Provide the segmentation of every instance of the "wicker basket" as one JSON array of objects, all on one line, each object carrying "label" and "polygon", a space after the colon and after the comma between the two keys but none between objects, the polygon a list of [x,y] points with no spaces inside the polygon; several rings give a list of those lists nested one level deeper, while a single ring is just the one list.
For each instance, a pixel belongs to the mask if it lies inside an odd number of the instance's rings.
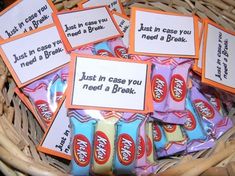
[{"label": "wicker basket", "polygon": [[[31,113],[14,93],[15,84],[12,78],[2,60],[0,58],[0,143],[0,173],[11,176],[20,175],[44,175],[48,176],[53,175],[66,175],[69,171],[69,165],[68,161],[46,155],[37,151],[35,146],[38,145],[44,133]],[[233,140],[233,134],[235,134],[235,126],[221,138],[213,149],[198,152],[191,155],[174,157],[167,159],[158,160],[158,168],[155,173],[163,172],[161,175],[181,175],[185,170],[189,169],[189,172],[184,173],[184,175],[197,175],[204,172],[202,175],[235,175],[235,140]],[[130,7],[135,6],[143,7],[160,10],[174,12],[179,12],[185,14],[195,14],[202,18],[207,17],[228,29],[235,31],[235,0],[131,0],[123,1],[125,7],[126,13],[129,14]],[[60,0],[53,0],[58,10],[74,8],[79,0],[72,0],[68,1]],[[229,116],[235,119],[235,106],[229,112]]]}]

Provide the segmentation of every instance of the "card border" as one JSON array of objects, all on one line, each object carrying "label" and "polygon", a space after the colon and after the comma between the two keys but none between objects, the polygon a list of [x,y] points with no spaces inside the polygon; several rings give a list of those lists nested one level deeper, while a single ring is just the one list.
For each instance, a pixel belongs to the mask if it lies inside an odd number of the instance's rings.
[{"label": "card border", "polygon": [[[16,0],[16,1],[2,11],[0,12],[0,16],[4,15],[5,13],[9,11],[14,7],[18,5],[19,3],[23,1],[24,0]],[[53,12],[57,12],[57,10],[55,6],[52,2],[51,0],[46,0],[52,10],[52,14]],[[0,42],[4,40],[8,40],[7,39],[3,39],[0,35]],[[19,34],[18,34],[14,36],[14,37],[22,34],[23,33]],[[50,24],[46,24],[48,25],[43,25],[45,26],[50,25]],[[37,30],[35,29],[31,31]],[[50,23],[52,24],[54,23]],[[43,27],[42,25],[41,27]]]},{"label": "card border", "polygon": [[[43,136],[43,137],[37,147],[37,150],[44,153],[59,157],[69,160],[71,160],[71,155],[67,155],[63,153],[50,149],[46,147],[43,147],[42,145],[46,138],[56,118],[62,106],[65,101],[66,96],[64,95],[59,104],[58,107],[53,116],[50,124],[46,130]],[[71,151],[71,146],[70,149]],[[64,118],[66,118],[65,116]],[[68,116],[67,118],[69,118]]]},{"label": "card border", "polygon": [[17,85],[20,88],[28,84],[32,83],[32,82],[41,78],[63,67],[69,63],[70,62],[68,62],[45,73],[27,81],[23,83],[21,82],[12,66],[3,49],[1,45],[5,44],[9,42],[17,40],[31,35],[48,29],[56,26],[53,23],[51,24],[37,28],[37,29],[24,33],[18,35],[7,39],[3,41],[0,41],[0,55],[1,55],[4,62],[9,70]]},{"label": "card border", "polygon": [[[120,12],[112,11],[111,12],[112,15],[116,15],[129,21],[130,23],[130,18],[124,14],[118,13]],[[114,19],[115,19],[115,18],[114,17]]]},{"label": "card border", "polygon": [[[121,27],[119,27],[119,25],[114,16],[115,15],[119,16],[119,17],[124,19],[128,21],[129,22],[129,26],[128,31],[129,29],[129,35],[130,33],[130,18],[129,17],[125,15],[115,11],[111,11],[112,15],[114,19],[117,23],[120,30],[122,31]],[[122,32],[123,34],[123,38],[126,34]],[[129,42],[129,36],[127,36],[128,40],[128,44]],[[125,45],[126,45],[124,41],[123,39],[124,46]],[[130,46],[125,46],[128,47]]]},{"label": "card border", "polygon": [[[80,9],[78,8],[71,10],[67,10],[59,12],[56,12],[52,13],[52,17],[62,40],[65,48],[68,53],[69,53],[74,50],[87,45],[96,43],[107,40],[114,38],[123,36],[123,34],[119,28],[117,23],[116,22],[107,6],[98,6],[89,8],[84,9]],[[107,11],[116,29],[118,34],[116,35],[107,37],[103,39],[98,40],[84,44],[80,45],[75,45],[77,46],[73,47],[72,46],[67,38],[59,19],[58,15],[62,15],[64,14],[77,12],[89,10],[95,9],[99,9],[97,8],[105,8]]]},{"label": "card border", "polygon": [[[70,69],[68,82],[68,86],[66,102],[66,107],[69,109],[92,109],[101,110],[130,112],[137,113],[144,113],[153,112],[152,98],[151,93],[151,83],[150,79],[151,71],[151,62],[147,61],[124,60],[119,58],[109,57],[103,56],[89,55],[73,53],[71,55]],[[72,103],[73,97],[74,82],[74,78],[76,67],[75,62],[76,64],[77,57],[82,57],[107,61],[113,61],[122,62],[127,63],[125,62],[135,63],[139,63],[146,64],[146,73],[145,88],[144,105],[143,103],[144,109],[142,110],[137,110],[121,108],[103,107],[92,106],[78,105],[73,105]]]},{"label": "card border", "polygon": [[[121,2],[121,0],[117,0],[119,6],[121,10],[121,14],[126,15],[123,5]],[[84,9],[83,4],[89,1],[90,0],[83,0],[81,1],[77,4],[79,8],[80,8]],[[115,10],[111,10],[109,11],[113,11]]]},{"label": "card border", "polygon": [[[199,55],[199,39],[198,34],[199,36],[198,25],[198,21],[197,23],[198,17],[197,19],[195,15],[184,15],[179,13],[169,12],[160,11],[158,10],[148,9],[137,7],[133,7],[131,8],[130,29],[130,39],[129,54],[133,54],[149,56],[159,56],[172,57],[191,58],[197,59]],[[148,12],[156,14],[160,14],[176,16],[192,17],[193,18],[194,32],[194,44],[195,48],[194,49],[195,55],[185,55],[169,54],[151,53],[140,52],[136,52],[135,49],[134,43],[135,37],[135,28],[136,20],[135,22],[136,16],[136,10],[144,12]]]},{"label": "card border", "polygon": [[202,66],[202,75],[201,80],[202,82],[214,87],[216,87],[223,90],[233,93],[235,93],[235,88],[228,86],[222,84],[215,81],[209,79],[205,77],[206,58],[207,39],[208,33],[208,25],[211,25],[221,30],[226,33],[230,33],[229,34],[234,36],[235,38],[235,32],[228,30],[224,28],[216,23],[211,21],[212,20],[206,19],[205,20],[205,24],[204,35],[204,39],[203,44],[204,42],[203,49]]},{"label": "card border", "polygon": [[200,58],[199,59],[200,55],[200,47],[203,47],[204,44],[203,41],[202,41],[202,46],[200,46],[201,41],[202,39],[203,40],[204,28],[204,24],[205,26],[204,21],[206,19],[199,19],[197,16],[198,20],[198,24],[200,22],[202,23],[201,28],[199,31],[199,52],[198,59],[195,60],[195,63],[194,63],[192,68],[194,72],[198,74],[199,75],[203,74],[202,73],[202,68],[198,67],[198,62]]}]

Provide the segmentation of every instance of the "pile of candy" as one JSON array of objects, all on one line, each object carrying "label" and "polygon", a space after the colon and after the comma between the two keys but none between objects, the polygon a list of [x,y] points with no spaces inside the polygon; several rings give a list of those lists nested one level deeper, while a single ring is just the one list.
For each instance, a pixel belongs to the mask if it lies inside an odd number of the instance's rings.
[{"label": "pile of candy", "polygon": [[[126,59],[148,60],[153,63],[151,78],[152,93],[154,108],[154,112],[150,114],[139,114],[109,111],[87,110],[69,110],[68,115],[70,118],[72,133],[72,174],[77,175],[87,175],[91,172],[96,174],[107,175],[112,173],[121,174],[141,174],[147,170],[151,173],[157,166],[156,161],[160,158],[170,156],[176,154],[184,154],[206,149],[213,147],[217,139],[232,127],[232,121],[224,115],[222,103],[215,91],[211,94],[203,88],[202,93],[194,75],[190,70],[193,63],[190,59],[138,56],[132,55],[128,55],[126,46],[123,43],[121,38],[116,39],[103,42],[78,49],[74,52],[81,54],[87,54],[107,56],[114,56]],[[68,71],[68,67],[64,68],[41,79],[23,88],[23,92],[28,96],[43,121],[48,125],[55,111],[60,100],[65,91],[67,85]]]},{"label": "pile of candy", "polygon": [[[58,145],[50,141],[52,148],[40,151],[71,160],[71,174],[79,176],[94,174],[103,175],[147,175],[154,172],[158,167],[157,160],[177,155],[182,155],[207,149],[212,148],[220,137],[233,126],[232,120],[228,117],[226,108],[230,109],[234,100],[226,98],[230,94],[203,84],[193,69],[195,62],[193,58],[170,57],[167,53],[164,58],[162,55],[147,56],[131,54],[128,42],[124,39],[129,38],[129,31],[130,26],[128,17],[118,14],[123,18],[120,22],[116,19],[114,27],[118,25],[124,34],[124,38],[119,34],[91,43],[77,47],[66,46],[67,38],[66,39],[56,16],[62,15],[54,11],[53,25],[29,34],[25,37],[31,37],[35,34],[51,30],[58,30],[58,37],[57,42],[58,48],[49,52],[45,49],[52,48],[54,41],[39,47],[35,45],[38,53],[43,50],[47,59],[63,52],[62,58],[71,55],[83,56],[94,58],[90,55],[97,55],[102,60],[108,59],[116,61],[138,61],[151,65],[151,77],[144,80],[150,81],[151,95],[145,94],[152,98],[150,103],[154,110],[146,114],[127,110],[119,113],[115,108],[102,110],[94,109],[71,108],[66,109],[63,103],[67,95],[66,90],[72,79],[73,72],[67,63],[63,63],[40,75],[19,85],[20,90],[25,95],[21,96],[22,100],[28,99],[30,103],[25,102],[31,109],[44,131],[49,134],[56,117],[60,116],[59,128],[67,130],[62,134],[71,139],[65,153],[62,149],[67,139],[63,135]],[[117,12],[110,12],[107,5],[83,10],[77,9],[73,13],[89,10],[102,10],[109,15],[112,23]],[[15,65],[27,56],[26,52],[21,51],[18,58],[14,53]],[[90,27],[101,19],[89,22],[88,29],[92,28],[93,33],[106,27]],[[31,61],[21,64],[18,69],[23,70],[30,65],[36,64]],[[165,30],[168,37],[178,32],[169,28]],[[151,27],[146,27],[142,24],[139,31],[152,31]],[[66,26],[66,31],[72,31],[76,26]],[[73,37],[79,34],[81,29],[68,35]],[[90,39],[84,29],[84,36]],[[40,145],[44,142],[47,136],[44,136]],[[148,36],[151,40],[157,36]],[[177,42],[183,38],[178,38],[173,42]],[[36,52],[29,48],[25,49],[32,51]],[[117,82],[121,80],[115,78]],[[10,51],[5,49],[6,53]],[[223,106],[226,101],[226,107]],[[104,19],[105,23],[108,18]]]}]

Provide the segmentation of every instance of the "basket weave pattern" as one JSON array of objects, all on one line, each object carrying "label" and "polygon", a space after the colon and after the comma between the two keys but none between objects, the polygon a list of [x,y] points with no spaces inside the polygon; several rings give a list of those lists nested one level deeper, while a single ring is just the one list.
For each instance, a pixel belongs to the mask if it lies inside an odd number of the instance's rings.
[{"label": "basket weave pattern", "polygon": [[[14,89],[16,86],[3,61],[0,58],[0,139],[0,171],[5,175],[13,176],[16,175],[66,175],[69,170],[68,162],[66,161],[46,155],[37,151],[36,148],[43,136],[43,132],[39,125],[31,113],[14,93]],[[179,12],[185,14],[195,14],[202,18],[209,18],[219,24],[230,30],[235,31],[235,0],[152,0],[127,0],[122,2],[124,3],[126,12],[129,16],[130,11],[130,7],[135,6],[144,7],[158,10],[174,12]],[[164,159],[159,161],[159,167],[155,172],[162,172],[177,164],[191,161],[197,158],[207,158],[214,155],[218,151],[223,150],[225,146],[231,144],[231,137],[235,132],[235,127],[234,127],[218,141],[216,146],[212,149],[195,153],[194,155],[174,157],[170,159]],[[58,10],[74,8],[79,1],[80,0],[72,0],[68,1],[60,0],[53,0],[54,3]],[[225,166],[235,160],[235,155],[233,154],[217,164],[217,166]],[[235,116],[235,108],[231,108],[228,116]]]}]

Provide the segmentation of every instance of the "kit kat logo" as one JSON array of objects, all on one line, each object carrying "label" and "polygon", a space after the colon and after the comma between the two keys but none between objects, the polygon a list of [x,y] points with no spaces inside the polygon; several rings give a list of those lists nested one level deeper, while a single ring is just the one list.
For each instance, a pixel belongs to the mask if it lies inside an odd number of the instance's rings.
[{"label": "kit kat logo", "polygon": [[101,49],[97,51],[97,55],[106,56],[113,57],[113,54],[106,50],[102,49]]},{"label": "kit kat logo", "polygon": [[170,124],[166,124],[162,126],[164,127],[162,128],[164,128],[166,132],[173,133],[176,129],[176,125]]},{"label": "kit kat logo", "polygon": [[46,122],[50,122],[51,118],[53,114],[53,113],[50,108],[48,102],[47,102],[43,100],[37,100],[35,103],[36,108],[41,117],[43,117],[43,118]]},{"label": "kit kat logo", "polygon": [[153,124],[153,135],[154,141],[158,141],[157,142],[161,140],[162,136],[161,131],[158,125],[157,124]]},{"label": "kit kat logo", "polygon": [[203,100],[197,99],[196,98],[193,102],[196,109],[200,116],[208,119],[213,119],[215,114],[213,108],[210,104]]},{"label": "kit kat logo", "polygon": [[167,94],[167,83],[165,79],[162,75],[157,74],[157,75],[154,76],[152,80],[152,93],[154,101],[158,103],[162,102],[165,98]]},{"label": "kit kat logo", "polygon": [[84,135],[80,134],[79,134],[75,136],[74,135],[73,146],[73,152],[75,160],[75,161],[78,165],[82,167],[86,167],[89,163],[91,158],[91,146],[89,141]]},{"label": "kit kat logo", "polygon": [[120,57],[123,58],[128,59],[129,57],[127,48],[120,46],[116,46],[114,49],[114,51],[116,55],[116,56],[120,58]]},{"label": "kit kat logo", "polygon": [[153,145],[151,140],[149,136],[146,136],[147,141],[147,145],[146,149],[147,157],[149,157],[152,153],[153,149]]},{"label": "kit kat logo", "polygon": [[186,84],[184,79],[181,75],[177,74],[176,74],[172,76],[170,86],[170,90],[171,98],[172,96],[173,100],[178,101],[178,102],[183,100],[184,99],[186,95],[186,91],[187,89]]},{"label": "kit kat logo", "polygon": [[133,139],[129,135],[124,133],[119,136],[117,146],[117,150],[118,158],[121,164],[122,163],[124,165],[129,165],[134,161],[135,157],[135,144]]},{"label": "kit kat logo", "polygon": [[221,108],[220,100],[218,98],[212,97],[210,98],[210,102],[219,112]]},{"label": "kit kat logo", "polygon": [[188,110],[187,112],[188,116],[187,114],[187,119],[184,125],[185,129],[189,131],[190,131],[194,130],[196,126],[196,122],[194,117],[191,111]]},{"label": "kit kat logo", "polygon": [[138,149],[137,158],[139,159],[143,157],[145,150],[145,144],[144,140],[142,136],[139,136],[139,140]]},{"label": "kit kat logo", "polygon": [[94,148],[94,157],[95,161],[99,164],[104,164],[109,160],[110,156],[111,148],[109,140],[105,133],[101,132],[102,131],[98,131],[95,133]]}]

